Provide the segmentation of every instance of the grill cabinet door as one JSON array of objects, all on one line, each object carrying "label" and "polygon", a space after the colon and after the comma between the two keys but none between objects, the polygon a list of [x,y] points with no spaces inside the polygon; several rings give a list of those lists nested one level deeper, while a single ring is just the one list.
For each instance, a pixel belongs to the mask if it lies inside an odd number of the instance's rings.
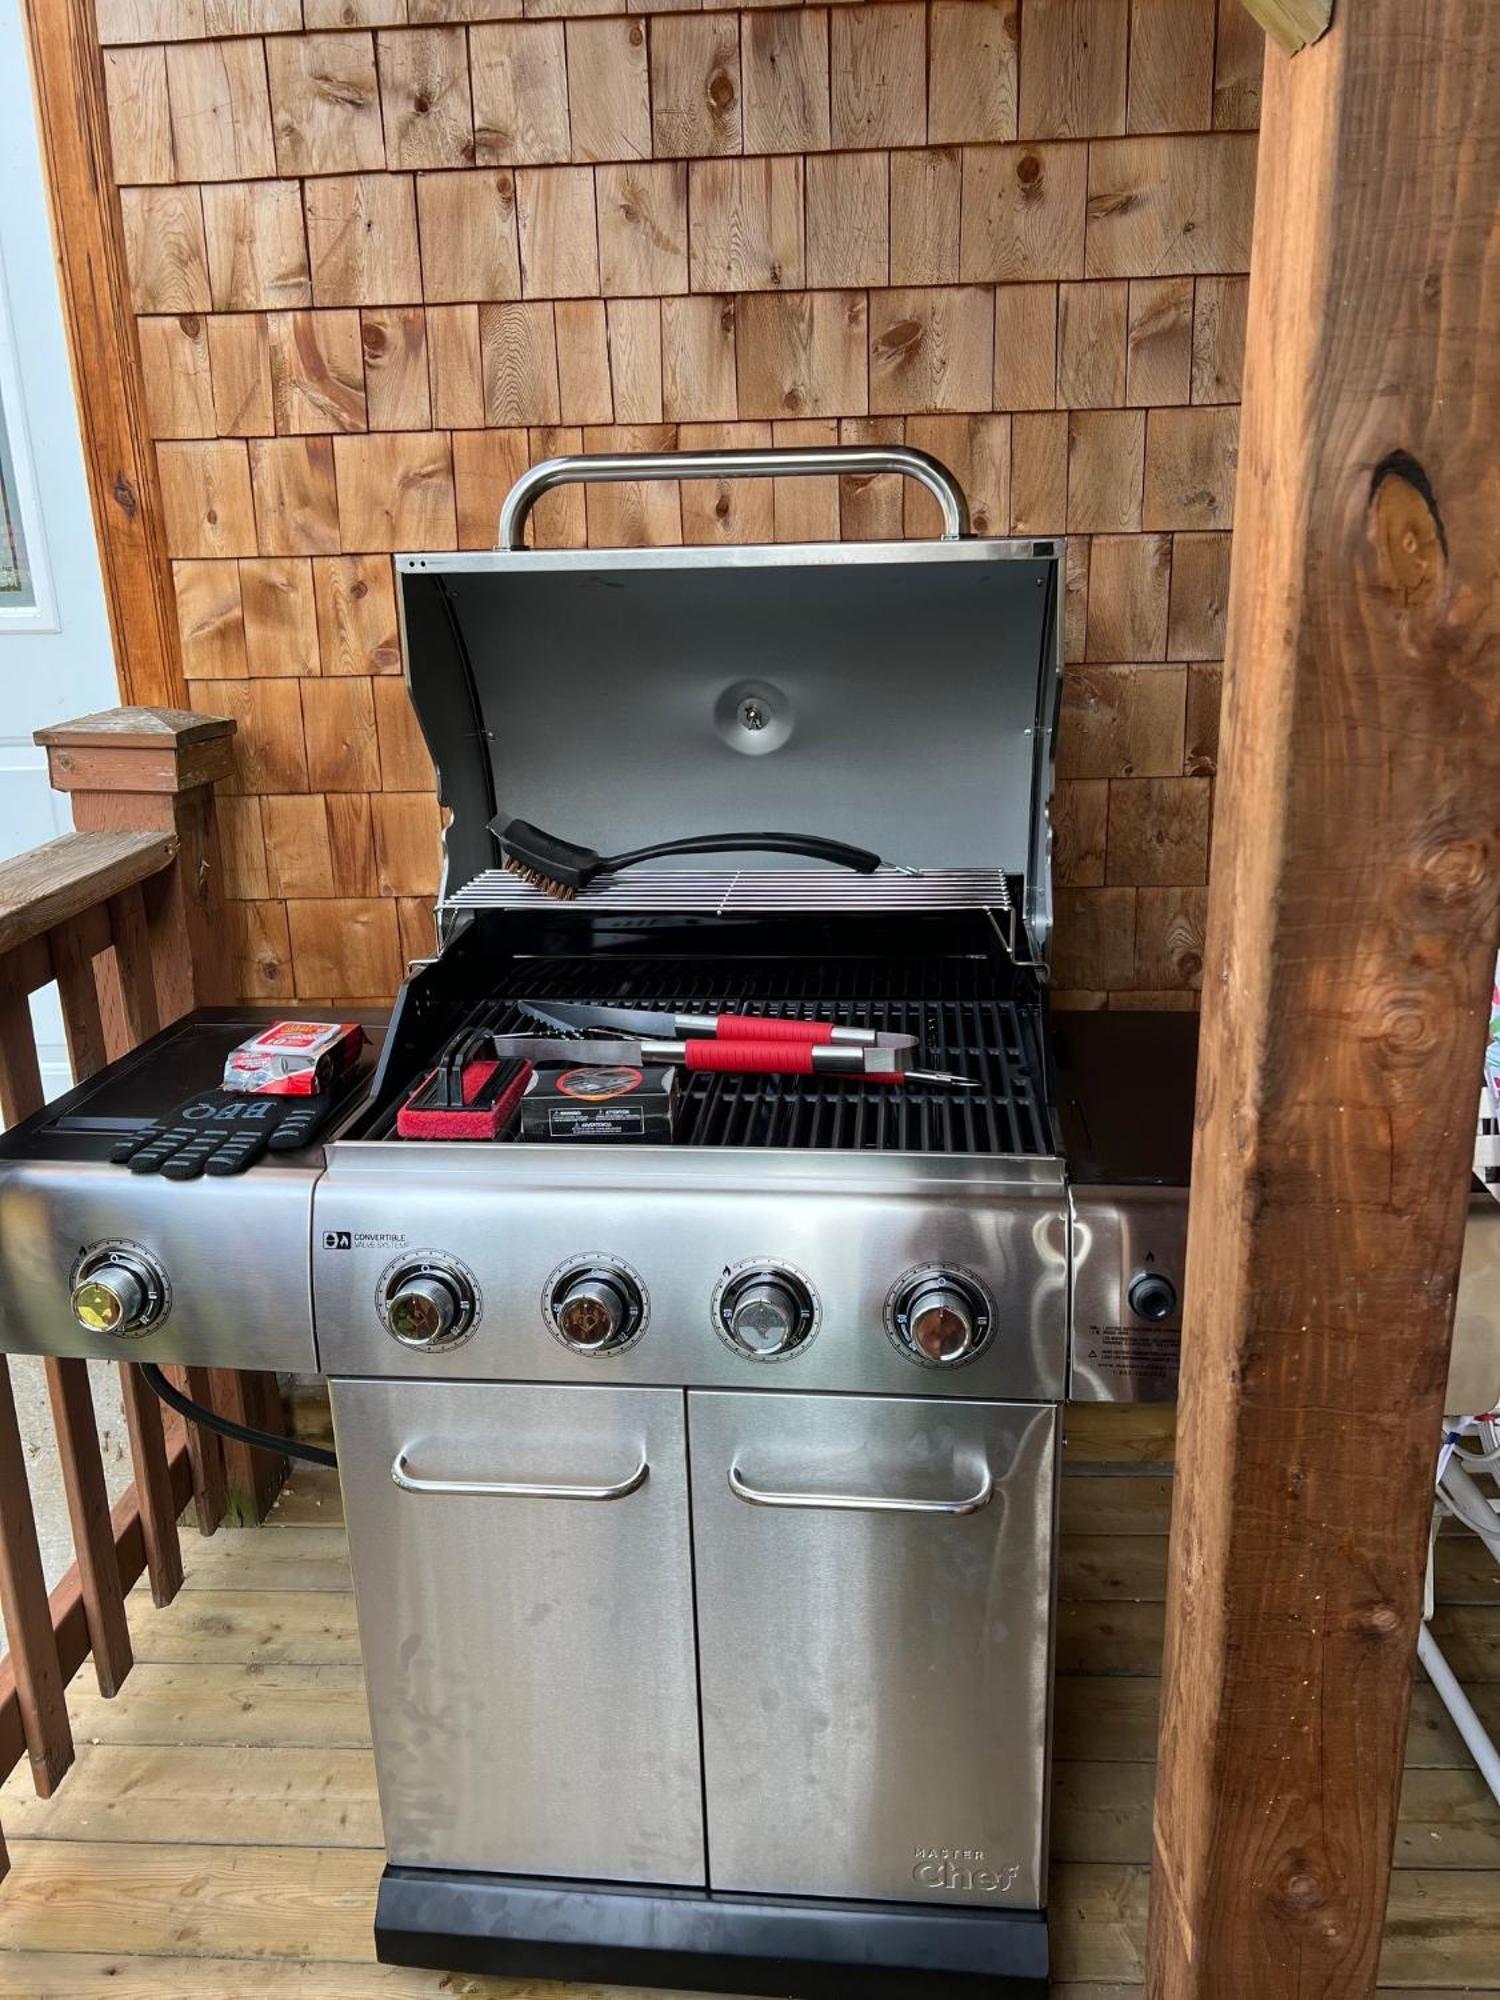
[{"label": "grill cabinet door", "polygon": [[344,1380],[331,1386],[386,1840],[392,1863],[673,1884],[702,1884],[704,1871],[683,1402],[680,1391]]},{"label": "grill cabinet door", "polygon": [[[716,1890],[1035,1907],[1042,1902],[1057,1415],[1052,1407],[834,1396],[708,1392],[689,1395],[710,1882]],[[848,1507],[848,1500],[899,1502],[887,1507]]]}]

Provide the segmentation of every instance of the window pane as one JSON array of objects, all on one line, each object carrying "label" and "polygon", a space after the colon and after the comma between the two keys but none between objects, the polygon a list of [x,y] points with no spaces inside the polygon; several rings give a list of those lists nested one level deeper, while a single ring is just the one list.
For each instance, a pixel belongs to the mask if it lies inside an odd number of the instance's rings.
[{"label": "window pane", "polygon": [[0,405],[0,606],[16,609],[32,607],[35,601],[30,565],[28,561],[5,409]]}]

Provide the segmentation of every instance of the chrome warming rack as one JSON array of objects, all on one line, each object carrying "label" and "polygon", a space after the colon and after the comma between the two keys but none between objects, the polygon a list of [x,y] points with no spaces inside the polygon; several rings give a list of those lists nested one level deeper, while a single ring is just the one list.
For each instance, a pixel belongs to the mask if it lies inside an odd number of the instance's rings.
[{"label": "chrome warming rack", "polygon": [[886,866],[868,876],[818,867],[766,870],[677,871],[639,869],[598,879],[567,901],[556,900],[503,868],[488,868],[438,902],[445,935],[454,920],[482,911],[549,911],[580,915],[767,916],[793,913],[891,915],[975,911],[983,914],[1014,965],[1047,976],[1046,962],[1031,952],[1003,871],[985,868],[915,871]]},{"label": "chrome warming rack", "polygon": [[904,914],[982,909],[1011,914],[1012,902],[1004,872],[985,868],[921,871],[884,867],[869,876],[819,867],[753,870],[683,871],[638,869],[599,878],[563,904],[502,868],[486,870],[440,901],[443,913],[483,910],[564,909],[582,914],[769,915],[792,913]]}]

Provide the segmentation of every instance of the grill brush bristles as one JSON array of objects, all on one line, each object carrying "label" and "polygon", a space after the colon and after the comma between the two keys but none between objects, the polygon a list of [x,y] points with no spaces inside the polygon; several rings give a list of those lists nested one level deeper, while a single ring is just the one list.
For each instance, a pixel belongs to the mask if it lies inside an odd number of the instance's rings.
[{"label": "grill brush bristles", "polygon": [[502,866],[523,881],[559,901],[571,901],[599,875],[617,873],[640,862],[669,856],[734,852],[779,852],[825,861],[861,873],[872,874],[881,866],[880,857],[871,851],[820,836],[767,832],[700,836],[661,843],[612,856],[602,856],[591,848],[558,838],[524,820],[512,819],[504,824],[490,823],[500,847]]},{"label": "grill brush bristles", "polygon": [[601,872],[629,859],[626,855],[607,861],[590,847],[557,838],[525,820],[513,819],[502,826],[491,825],[498,837],[503,868],[559,902],[572,900]]},{"label": "grill brush bristles", "polygon": [[502,864],[505,869],[524,882],[556,900],[563,901],[576,900],[578,893],[578,888],[540,873],[534,868],[524,864],[510,854],[502,854]]},{"label": "grill brush bristles", "polygon": [[575,887],[547,877],[528,867],[506,859],[504,866],[520,879],[555,900],[566,902],[576,899],[579,892]]}]

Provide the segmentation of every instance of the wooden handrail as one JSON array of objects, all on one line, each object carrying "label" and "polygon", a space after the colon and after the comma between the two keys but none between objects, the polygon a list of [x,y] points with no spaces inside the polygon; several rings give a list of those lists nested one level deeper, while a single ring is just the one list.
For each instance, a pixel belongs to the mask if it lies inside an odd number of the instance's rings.
[{"label": "wooden handrail", "polygon": [[179,849],[175,836],[148,832],[76,832],[62,836],[0,864],[0,958],[25,943],[94,908],[163,870]]},{"label": "wooden handrail", "polygon": [[[10,1124],[41,1110],[44,1095],[30,1017],[29,994],[56,979],[74,1076],[81,1082],[108,1058],[100,1001],[99,971],[108,958],[115,986],[133,992],[132,1015],[144,1033],[154,1032],[158,1021],[151,965],[132,953],[143,911],[142,888],[174,865],[180,846],[174,834],[119,830],[66,835],[0,865],[0,1103]],[[62,1656],[58,1623],[46,1591],[10,1374],[0,1365],[0,1587],[10,1651],[1,1671],[39,1793],[48,1796],[74,1758],[64,1690],[80,1660]],[[69,1580],[102,1693],[116,1692],[133,1663],[122,1580],[87,1365],[82,1359],[48,1357],[45,1372],[76,1558]],[[159,1412],[154,1408],[130,1428],[139,1489],[168,1518],[142,1525],[142,1545],[176,1542],[175,1512],[160,1479],[142,1478],[167,1456]],[[180,1553],[165,1574],[181,1581]]]},{"label": "wooden handrail", "polygon": [[[53,981],[58,987],[73,1076],[78,1083],[201,1000],[216,998],[222,954],[206,948],[219,923],[212,785],[230,766],[232,724],[176,711],[119,710],[42,730],[54,786],[70,792],[80,829],[0,865],[0,1109],[8,1126],[34,1115],[45,1103],[28,996]],[[176,1519],[189,1496],[196,1500],[200,1530],[211,1534],[225,1517],[228,1486],[238,1518],[260,1518],[281,1480],[282,1462],[237,1446],[227,1457],[216,1434],[170,1421],[132,1363],[119,1366],[135,1483],[113,1510],[109,1503],[86,1360],[51,1357],[44,1364],[77,1561],[48,1597],[8,1364],[0,1357],[0,1598],[10,1650],[0,1661],[0,1779],[25,1755],[38,1793],[48,1795],[73,1761],[66,1684],[91,1653],[102,1693],[115,1694],[133,1664],[125,1595],[144,1572],[158,1604],[170,1601],[184,1578]],[[196,1398],[269,1426],[276,1406],[274,1378],[195,1368],[188,1372]]]}]

